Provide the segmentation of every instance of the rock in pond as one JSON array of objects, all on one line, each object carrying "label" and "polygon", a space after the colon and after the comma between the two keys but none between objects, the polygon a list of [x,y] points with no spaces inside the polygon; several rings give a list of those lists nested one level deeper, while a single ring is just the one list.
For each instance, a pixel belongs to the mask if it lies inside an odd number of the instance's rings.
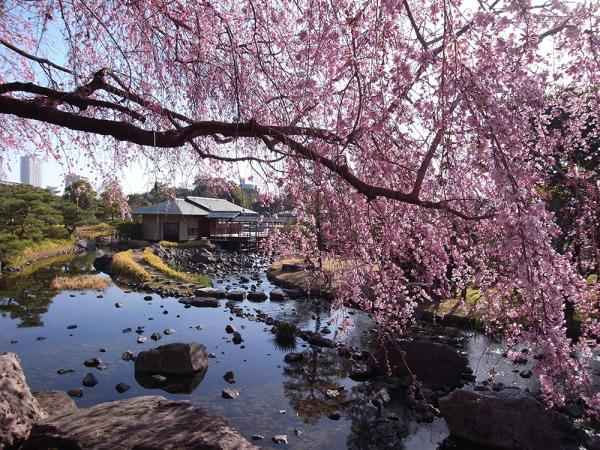
[{"label": "rock in pond", "polygon": [[222,397],[226,399],[234,399],[238,398],[240,394],[239,393],[236,389],[231,388],[227,388],[222,390]]},{"label": "rock in pond", "polygon": [[283,290],[279,289],[275,289],[270,292],[269,296],[271,301],[284,301],[288,300],[288,296]]},{"label": "rock in pond", "polygon": [[240,301],[244,300],[244,299],[246,295],[246,291],[242,290],[234,290],[227,292],[226,298],[230,300]]},{"label": "rock in pond", "polygon": [[86,367],[98,367],[102,364],[102,360],[96,357],[92,358],[90,358],[83,362]]},{"label": "rock in pond", "polygon": [[84,378],[82,382],[83,385],[87,387],[94,387],[98,382],[97,378],[91,373],[88,373]]},{"label": "rock in pond", "polygon": [[219,302],[217,299],[209,297],[183,297],[178,300],[181,304],[197,307],[211,307],[215,308],[219,306]]},{"label": "rock in pond", "polygon": [[123,393],[130,389],[130,387],[128,384],[124,383],[120,382],[122,383],[118,383],[115,387],[115,390],[119,393]]},{"label": "rock in pond", "polygon": [[262,302],[266,300],[268,298],[266,293],[262,291],[252,291],[247,293],[247,298],[249,301],[256,302]]},{"label": "rock in pond", "polygon": [[36,399],[44,411],[50,416],[57,416],[71,411],[77,409],[77,405],[75,403],[70,397],[67,392],[58,390],[43,390],[45,391],[34,392],[33,395]]},{"label": "rock in pond", "polygon": [[202,288],[195,291],[194,294],[199,297],[210,297],[219,299],[227,297],[226,296],[226,291],[221,289],[207,288]]},{"label": "rock in pond", "polygon": [[155,348],[147,351],[140,352],[135,359],[135,372],[142,374],[161,374],[166,376],[173,375],[192,375],[199,371],[206,370],[208,363],[208,359],[204,345],[193,342],[191,343],[174,343],[161,346]]},{"label": "rock in pond", "polygon": [[[455,387],[460,385],[462,376],[468,368],[468,359],[454,348],[449,345],[425,341],[417,341],[400,340],[396,341],[389,341],[381,346],[375,354],[370,357],[369,365],[379,374],[386,374],[389,367],[394,375],[400,378],[414,374],[420,382],[427,384],[434,384]],[[401,353],[404,352],[404,358]]]},{"label": "rock in pond", "polygon": [[163,449],[248,450],[259,450],[228,425],[223,418],[195,407],[186,401],[172,401],[159,396],[145,396],[99,404],[89,408],[82,408],[57,417],[51,417],[38,423],[34,428],[25,448],[29,450],[36,450],[50,448],[89,448],[106,450],[113,449]]},{"label": "rock in pond", "polygon": [[83,389],[79,388],[71,390],[70,389],[67,393],[70,397],[74,397],[79,398],[83,397]]},{"label": "rock in pond", "polygon": [[565,415],[549,410],[540,402],[528,393],[517,388],[506,388],[498,392],[489,392],[483,393],[461,390],[456,390],[447,396],[439,399],[439,407],[452,435],[473,444],[501,449],[526,449],[565,450],[578,448],[584,438],[583,432],[577,429]]},{"label": "rock in pond", "polygon": [[231,371],[227,371],[229,372],[226,372],[224,376],[223,375],[224,380],[231,384],[235,384],[236,382],[234,373]]},{"label": "rock in pond", "polygon": [[232,340],[232,342],[236,345],[242,344],[240,343],[243,342],[243,339],[240,333],[238,332],[234,332]]},{"label": "rock in pond", "polygon": [[277,444],[288,444],[287,435],[276,435],[272,437],[272,441]]},{"label": "rock in pond", "polygon": [[46,413],[32,394],[26,382],[24,373],[18,356],[14,353],[1,353],[0,358],[0,448],[4,445],[18,447],[21,442],[26,439],[34,423],[46,417]]}]

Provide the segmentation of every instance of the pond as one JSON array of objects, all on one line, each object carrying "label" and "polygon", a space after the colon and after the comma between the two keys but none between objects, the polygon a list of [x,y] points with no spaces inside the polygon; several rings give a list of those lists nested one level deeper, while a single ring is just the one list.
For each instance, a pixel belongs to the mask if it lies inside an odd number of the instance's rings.
[{"label": "pond", "polygon": [[[390,448],[435,449],[448,433],[443,419],[420,423],[413,420],[400,400],[394,400],[385,410],[394,420],[379,420],[377,428],[373,428],[376,409],[367,401],[377,387],[351,380],[348,375],[350,369],[348,360],[338,357],[336,350],[320,349],[313,351],[299,364],[287,365],[283,357],[295,347],[295,351],[311,350],[303,341],[279,343],[265,323],[234,315],[223,299],[219,308],[186,308],[174,298],[161,298],[153,293],[151,301],[144,301],[145,293],[129,292],[114,284],[104,292],[52,292],[48,286],[55,276],[65,274],[96,273],[92,265],[96,252],[78,256],[67,256],[26,267],[22,274],[6,276],[0,280],[0,351],[11,351],[19,354],[31,391],[49,389],[70,390],[82,387],[82,378],[91,370],[100,382],[93,388],[84,388],[84,397],[74,399],[80,408],[99,403],[143,395],[159,395],[178,400],[188,400],[200,407],[222,416],[243,435],[249,439],[255,433],[266,437],[257,445],[278,447],[269,440],[274,434],[288,435],[288,448],[301,449]],[[134,353],[168,343],[193,341],[203,344],[214,356],[204,377],[197,385],[186,386],[183,393],[170,393],[136,381],[132,362],[122,360],[122,354],[128,350]],[[502,357],[501,346],[476,333],[468,333],[466,350],[471,366],[479,380],[485,379],[493,366],[499,374],[497,380],[505,384],[536,389],[537,380],[521,378],[517,372],[529,366],[515,367]],[[298,299],[285,302],[235,302],[247,312],[263,311],[276,319],[292,322],[304,330],[319,331],[333,315],[320,299]],[[344,310],[333,314],[334,321],[330,326],[332,337],[341,318],[350,317],[354,324],[336,339],[363,348],[371,346],[374,324],[368,316],[358,311]],[[135,329],[144,327],[143,335],[161,332],[162,339],[138,344]],[[234,345],[225,330],[226,324],[233,324],[245,340],[241,345]],[[235,273],[214,282],[215,287],[238,284],[239,276],[249,273]],[[257,263],[261,265],[261,289],[268,293],[273,287],[266,277],[264,261],[257,257]],[[92,356],[102,359],[103,370],[85,368],[83,362]],[[241,393],[237,400],[222,399],[221,392],[226,387],[234,387]],[[222,378],[227,371],[234,371],[236,383],[231,386]],[[132,388],[120,395],[114,388],[119,383],[126,383]],[[73,373],[57,374],[60,368],[74,369]],[[341,420],[332,420],[328,415],[340,412]],[[176,329],[172,336],[162,333],[167,328]],[[340,395],[330,395],[335,389]],[[443,333],[457,333],[454,329]]]}]

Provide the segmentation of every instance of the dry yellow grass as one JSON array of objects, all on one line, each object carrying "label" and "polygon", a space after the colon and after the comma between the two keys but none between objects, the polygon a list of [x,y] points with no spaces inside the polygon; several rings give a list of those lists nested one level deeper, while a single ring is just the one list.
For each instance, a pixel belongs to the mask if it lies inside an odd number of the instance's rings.
[{"label": "dry yellow grass", "polygon": [[111,272],[117,275],[121,275],[141,281],[147,282],[152,280],[150,274],[137,262],[134,259],[132,250],[126,250],[128,251],[119,252],[114,255],[110,267]]},{"label": "dry yellow grass", "polygon": [[59,276],[54,279],[51,284],[52,289],[57,290],[104,290],[112,284],[111,279],[97,275],[77,275],[75,276]]},{"label": "dry yellow grass", "polygon": [[208,286],[210,285],[210,279],[204,275],[196,274],[188,274],[174,269],[165,264],[163,260],[159,256],[155,255],[151,249],[147,248],[143,251],[142,257],[142,261],[159,271],[172,278],[181,280],[183,281],[196,283]]},{"label": "dry yellow grass", "polygon": [[164,241],[160,241],[159,244],[164,247],[172,247],[187,248],[200,247],[208,245],[211,243],[209,239],[201,239],[197,240],[185,242],[178,243],[180,242]]},{"label": "dry yellow grass", "polygon": [[66,239],[64,240],[45,240],[34,244],[24,250],[17,256],[10,260],[10,265],[20,265],[28,262],[32,262],[51,257],[56,255],[60,252],[74,250],[76,247],[71,239]]},{"label": "dry yellow grass", "polygon": [[[345,265],[343,261],[336,259],[327,259],[323,260],[322,265],[324,270],[332,276],[329,280],[325,280],[320,277],[315,275],[312,271],[306,270],[295,272],[283,272],[281,267],[285,264],[304,264],[304,258],[290,257],[275,262],[268,269],[272,277],[281,282],[288,285],[301,287],[304,289],[317,289],[323,292],[334,292],[336,284],[336,278],[335,274],[341,271]],[[313,263],[317,263],[316,259]]]}]

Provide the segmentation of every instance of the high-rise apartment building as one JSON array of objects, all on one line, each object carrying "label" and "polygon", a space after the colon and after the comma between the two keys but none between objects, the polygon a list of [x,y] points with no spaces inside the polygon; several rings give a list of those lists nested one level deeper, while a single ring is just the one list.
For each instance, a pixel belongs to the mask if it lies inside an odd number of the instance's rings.
[{"label": "high-rise apartment building", "polygon": [[20,179],[21,183],[31,185],[37,187],[42,187],[41,173],[42,165],[42,161],[40,158],[33,156],[22,156],[20,164]]}]

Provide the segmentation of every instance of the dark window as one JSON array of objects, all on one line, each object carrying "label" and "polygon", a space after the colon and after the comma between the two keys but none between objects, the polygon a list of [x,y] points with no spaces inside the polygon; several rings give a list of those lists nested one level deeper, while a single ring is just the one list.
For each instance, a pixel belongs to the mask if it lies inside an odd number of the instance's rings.
[{"label": "dark window", "polygon": [[169,241],[179,241],[179,223],[164,223],[163,226],[163,239]]},{"label": "dark window", "polygon": [[188,234],[191,235],[197,235],[198,233],[198,228],[194,228],[190,227],[188,229]]}]

